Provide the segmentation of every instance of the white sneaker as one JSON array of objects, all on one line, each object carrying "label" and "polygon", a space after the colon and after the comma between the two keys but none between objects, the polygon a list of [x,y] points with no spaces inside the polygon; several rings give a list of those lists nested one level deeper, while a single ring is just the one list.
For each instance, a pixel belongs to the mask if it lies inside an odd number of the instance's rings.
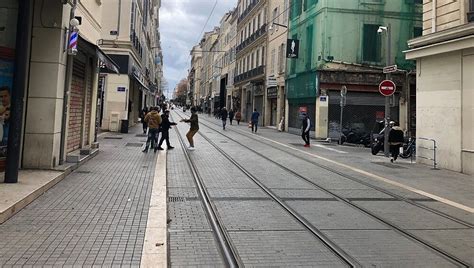
[{"label": "white sneaker", "polygon": [[196,149],[193,147],[189,146],[188,149],[189,151],[193,151]]}]

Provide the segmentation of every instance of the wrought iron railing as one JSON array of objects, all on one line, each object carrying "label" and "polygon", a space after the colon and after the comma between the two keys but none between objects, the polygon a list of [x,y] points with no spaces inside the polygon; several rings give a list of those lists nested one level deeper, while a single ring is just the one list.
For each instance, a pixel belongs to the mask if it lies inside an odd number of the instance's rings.
[{"label": "wrought iron railing", "polygon": [[260,1],[261,0],[252,0],[249,5],[242,13],[239,17],[238,19],[238,23],[240,23],[252,10]]},{"label": "wrought iron railing", "polygon": [[263,24],[260,28],[249,37],[236,47],[236,53],[238,53],[244,49],[258,39],[267,32],[267,24]]},{"label": "wrought iron railing", "polygon": [[260,66],[248,71],[234,77],[234,83],[237,83],[245,81],[253,78],[264,74],[265,70],[265,66],[262,65]]}]

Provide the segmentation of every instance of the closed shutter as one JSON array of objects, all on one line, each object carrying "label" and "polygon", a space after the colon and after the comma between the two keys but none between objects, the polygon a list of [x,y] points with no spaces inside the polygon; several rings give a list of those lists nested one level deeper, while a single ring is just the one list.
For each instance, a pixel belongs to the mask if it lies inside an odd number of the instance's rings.
[{"label": "closed shutter", "polygon": [[69,105],[69,117],[67,141],[67,152],[70,152],[80,148],[81,144],[81,132],[83,121],[83,113],[84,109],[83,105],[85,82],[85,64],[76,60],[75,59],[73,66],[73,71],[70,94]]}]

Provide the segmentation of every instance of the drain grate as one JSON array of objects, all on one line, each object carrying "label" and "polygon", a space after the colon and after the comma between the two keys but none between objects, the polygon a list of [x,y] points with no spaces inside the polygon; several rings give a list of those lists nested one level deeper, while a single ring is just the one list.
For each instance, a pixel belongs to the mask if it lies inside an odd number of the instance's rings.
[{"label": "drain grate", "polygon": [[168,197],[168,202],[185,202],[186,200],[186,198],[184,197]]},{"label": "drain grate", "polygon": [[371,162],[374,164],[380,165],[388,168],[395,169],[406,169],[408,168],[404,167],[390,163],[380,162]]},{"label": "drain grate", "polygon": [[220,141],[220,143],[228,143],[228,141]]},{"label": "drain grate", "polygon": [[88,174],[92,172],[90,171],[83,170],[80,170],[76,171],[76,173],[83,174]]},{"label": "drain grate", "polygon": [[145,134],[136,134],[136,137],[147,137],[147,135]]},{"label": "drain grate", "polygon": [[121,136],[108,136],[104,137],[104,139],[123,139],[123,137]]},{"label": "drain grate", "polygon": [[124,146],[131,147],[142,147],[143,145],[143,143],[126,143],[126,145]]}]

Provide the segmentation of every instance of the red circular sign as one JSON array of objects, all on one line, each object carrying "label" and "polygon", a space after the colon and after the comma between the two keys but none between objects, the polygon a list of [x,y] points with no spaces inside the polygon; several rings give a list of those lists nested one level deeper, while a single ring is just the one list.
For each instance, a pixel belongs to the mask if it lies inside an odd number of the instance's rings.
[{"label": "red circular sign", "polygon": [[394,82],[390,80],[383,80],[379,85],[379,91],[382,95],[386,96],[390,96],[394,94],[396,90],[396,86]]}]

